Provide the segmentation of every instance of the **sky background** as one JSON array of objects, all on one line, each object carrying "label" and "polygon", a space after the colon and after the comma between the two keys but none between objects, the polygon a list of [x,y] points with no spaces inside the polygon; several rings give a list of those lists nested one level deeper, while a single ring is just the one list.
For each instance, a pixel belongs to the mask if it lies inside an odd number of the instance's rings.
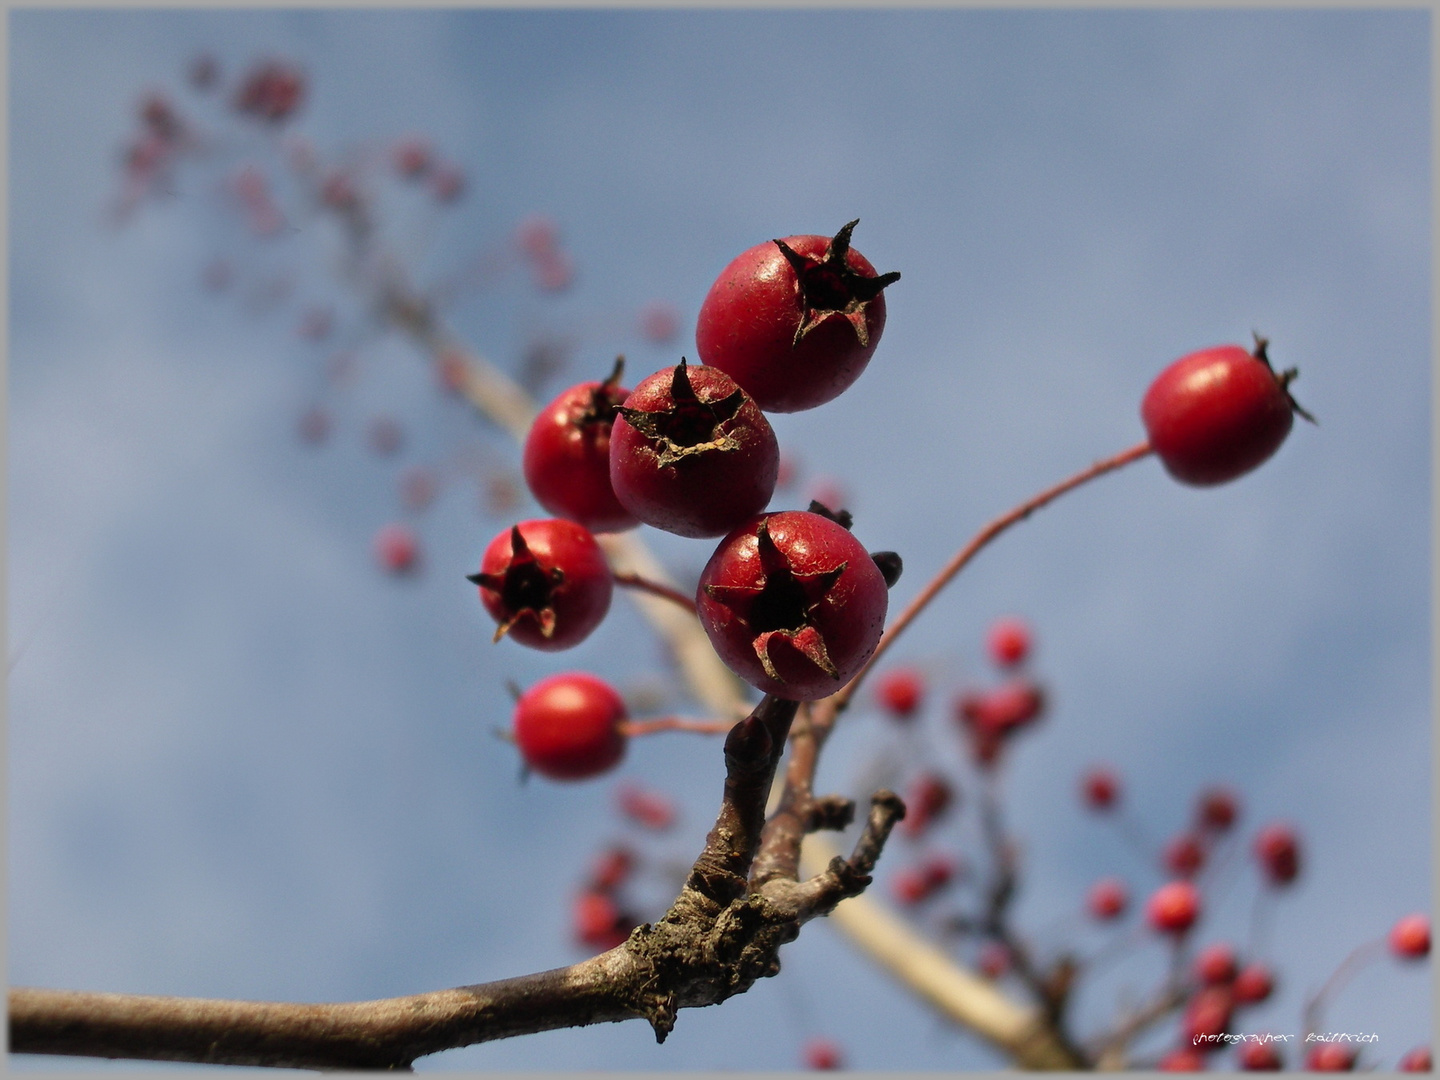
[{"label": "sky background", "polygon": [[[1052,710],[1006,764],[1006,807],[1026,860],[1017,918],[1045,949],[1070,940],[1088,954],[1110,939],[1074,916],[1095,878],[1118,873],[1143,897],[1163,879],[1076,800],[1078,774],[1097,761],[1121,772],[1128,810],[1156,840],[1183,828],[1199,787],[1223,781],[1243,792],[1242,832],[1198,939],[1245,941],[1257,885],[1246,847],[1259,824],[1291,820],[1305,845],[1302,879],[1270,906],[1261,954],[1280,970],[1279,991],[1242,1028],[1298,1033],[1300,1004],[1354,946],[1432,902],[1430,20],[1428,11],[844,11],[56,12],[9,12],[8,709],[8,978],[13,985],[314,1002],[410,994],[573,963],[567,910],[592,855],[627,830],[612,806],[616,778],[642,782],[678,800],[680,826],[639,843],[652,857],[684,864],[698,851],[723,780],[719,742],[679,733],[636,741],[617,775],[585,784],[517,783],[505,685],[583,667],[631,689],[664,684],[658,648],[623,597],[591,640],[562,655],[497,644],[465,575],[509,517],[481,511],[473,486],[451,484],[417,523],[424,572],[403,582],[375,570],[370,536],[402,513],[395,484],[406,468],[468,453],[513,470],[517,451],[451,399],[399,340],[365,339],[353,383],[326,389],[326,361],[363,322],[325,225],[297,210],[280,236],[257,242],[237,223],[220,181],[239,161],[278,161],[267,140],[185,86],[186,66],[203,49],[217,57],[225,85],[258,57],[287,56],[304,66],[311,93],[293,125],[328,161],[420,131],[468,175],[465,198],[442,211],[399,189],[385,203],[397,250],[418,284],[434,283],[504,245],[527,214],[552,216],[579,271],[571,291],[544,296],[514,272],[469,289],[443,313],[475,349],[513,372],[537,332],[569,339],[572,365],[540,388],[546,397],[628,355],[629,384],[693,351],[693,317],[718,270],[751,244],[861,219],[854,242],[882,271],[899,270],[883,340],[864,378],[833,404],[773,421],[805,484],[840,482],[867,547],[902,552],[901,605],[979,525],[1033,492],[1143,438],[1137,404],[1152,377],[1178,355],[1263,332],[1319,428],[1300,423],[1272,462],[1222,489],[1182,488],[1149,459],[1049,507],[982,554],[891,654],[934,673],[932,703],[910,748],[967,776],[947,712],[956,689],[987,678],[981,640],[991,619],[1015,611],[1031,621]],[[913,1001],[829,926],[813,923],[782,954],[784,972],[718,1008],[686,1011],[664,1047],[642,1021],[499,1042],[422,1059],[418,1068],[792,1069],[809,1035],[836,1036],[857,1070],[990,1069],[999,1058]],[[220,142],[119,229],[106,221],[145,90],[162,90]],[[1431,970],[1383,961],[1358,975],[1325,1016],[1330,1029],[1378,1034],[1364,1061],[1386,1067],[1431,1035]],[[870,708],[850,713],[821,771],[825,787],[861,796],[897,742]],[[1076,1029],[1089,1033],[1160,976],[1161,950],[1146,946],[1079,991]],[[636,335],[634,313],[657,299],[681,312],[682,334],[663,348]],[[710,545],[646,532],[677,575],[698,573]],[[366,448],[366,424],[382,412],[403,424],[406,444],[390,459]],[[315,399],[333,409],[330,439],[302,446],[295,419]],[[333,304],[338,329],[319,345],[294,332],[308,304]],[[227,291],[207,292],[201,270],[219,256],[235,269]],[[959,842],[973,825],[973,801],[939,839]],[[16,1068],[77,1063],[17,1057]],[[289,295],[263,299],[278,274]]]}]

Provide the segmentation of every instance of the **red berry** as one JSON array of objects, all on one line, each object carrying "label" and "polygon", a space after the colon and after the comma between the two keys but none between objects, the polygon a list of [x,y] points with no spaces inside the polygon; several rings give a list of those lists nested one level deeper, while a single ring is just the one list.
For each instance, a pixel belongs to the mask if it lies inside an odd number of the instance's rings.
[{"label": "red berry", "polygon": [[418,567],[419,551],[418,538],[410,528],[402,524],[394,523],[381,527],[374,539],[375,556],[384,570],[394,574],[406,574],[414,571]]},{"label": "red berry", "polygon": [[1310,1050],[1305,1059],[1305,1069],[1309,1071],[1353,1071],[1356,1059],[1356,1051],[1349,1046],[1339,1043],[1318,1043]]},{"label": "red berry", "polygon": [[566,389],[539,412],[531,426],[523,450],[523,470],[527,484],[539,503],[552,514],[578,522],[594,532],[618,531],[635,526],[639,521],[617,500],[610,478],[610,443],[617,407],[630,393],[619,385],[623,357],[604,382],[585,382]]},{"label": "red berry", "polygon": [[1171,1051],[1162,1057],[1158,1064],[1158,1070],[1163,1071],[1204,1071],[1206,1067],[1206,1060],[1203,1054],[1197,1048],[1189,1047],[1183,1047]]},{"label": "red berry", "polygon": [[1118,778],[1110,769],[1097,767],[1090,770],[1082,779],[1082,794],[1086,805],[1094,809],[1103,810],[1111,808],[1118,800],[1120,787]]},{"label": "red berry", "polygon": [[1389,941],[1393,954],[1403,959],[1418,959],[1428,956],[1430,949],[1430,921],[1427,915],[1417,913],[1402,918],[1395,923],[1389,935]]},{"label": "red berry", "polygon": [[521,644],[547,651],[563,650],[578,644],[596,628],[609,610],[613,588],[612,573],[598,544],[586,528],[564,519],[539,519],[522,522],[494,537],[483,555],[480,572],[466,577],[478,586],[481,600],[498,625],[494,641],[507,634]]},{"label": "red berry", "polygon": [[1205,850],[1199,839],[1189,833],[1176,836],[1167,846],[1164,853],[1164,863],[1166,868],[1177,877],[1193,877],[1203,866],[1206,855]]},{"label": "red berry", "polygon": [[642,337],[655,344],[666,344],[673,340],[679,332],[680,317],[673,305],[662,301],[657,301],[649,304],[641,310],[639,317],[639,327]]},{"label": "red berry", "polygon": [[1230,830],[1238,815],[1238,799],[1233,791],[1222,787],[1213,787],[1202,792],[1198,801],[1196,817],[1198,827],[1206,831],[1220,833]]},{"label": "red berry", "polygon": [[608,849],[599,856],[593,866],[590,875],[591,888],[595,891],[614,891],[626,881],[634,869],[635,857],[631,850],[622,846],[616,846]]},{"label": "red berry", "polygon": [[644,827],[662,832],[674,824],[676,813],[673,802],[662,794],[642,789],[632,784],[624,784],[616,792],[617,804],[622,814]]},{"label": "red berry", "polygon": [[1129,896],[1125,884],[1116,878],[1107,878],[1099,881],[1092,888],[1088,897],[1088,907],[1092,915],[1098,920],[1108,920],[1121,916],[1128,904]]},{"label": "red berry", "polygon": [[1171,881],[1160,887],[1151,897],[1147,906],[1147,917],[1154,928],[1162,932],[1177,935],[1188,931],[1199,917],[1200,903],[1198,891],[1188,880]]},{"label": "red berry", "polygon": [[815,235],[794,236],[757,245],[740,254],[721,272],[702,304],[695,333],[701,362],[727,372],[767,411],[794,412],[815,407],[836,397],[858,378],[870,360],[884,328],[886,311],[882,290],[901,276],[897,272],[878,276],[872,264],[850,246],[850,234],[858,221],[851,221],[832,238]]},{"label": "red berry", "polygon": [[577,897],[573,910],[574,928],[577,941],[584,946],[603,951],[616,947],[624,942],[628,935],[627,925],[630,920],[623,914],[610,896],[599,892],[586,892]]},{"label": "red berry", "polygon": [[920,903],[952,883],[958,871],[957,863],[947,855],[935,854],[917,865],[903,869],[892,879],[892,890],[897,900],[903,905],[910,906]]},{"label": "red berry", "polygon": [[904,906],[913,906],[925,900],[931,892],[921,872],[914,868],[907,868],[898,872],[892,880],[892,892],[896,900]]},{"label": "red berry", "polygon": [[1215,943],[1202,950],[1195,959],[1195,974],[1198,981],[1206,985],[1220,985],[1232,983],[1237,977],[1237,960],[1233,949],[1226,943]]},{"label": "red berry", "polygon": [[305,88],[304,77],[298,69],[282,61],[266,61],[254,68],[244,79],[234,100],[235,109],[270,122],[278,122],[285,119],[298,109],[303,100]]},{"label": "red berry", "polygon": [[1260,963],[1252,963],[1247,965],[1236,974],[1232,987],[1232,993],[1236,1004],[1253,1004],[1266,1000],[1274,990],[1274,978],[1269,968]]},{"label": "red berry", "polygon": [[397,144],[394,150],[394,164],[400,175],[407,179],[419,179],[430,169],[433,162],[431,151],[428,142],[420,137],[409,137]]},{"label": "red berry", "polygon": [[913,839],[923,834],[933,822],[943,816],[952,803],[953,793],[951,786],[941,775],[928,773],[919,777],[914,783],[906,800],[906,816],[900,823],[899,827],[903,834]]},{"label": "red berry", "polygon": [[1243,1044],[1238,1053],[1238,1062],[1243,1071],[1278,1071],[1283,1069],[1283,1060],[1274,1043],[1267,1041],[1248,1041]]},{"label": "red berry", "polygon": [[1311,419],[1291,398],[1287,386],[1297,376],[1294,368],[1277,375],[1269,365],[1265,340],[1258,337],[1254,355],[1234,344],[1194,352],[1172,363],[1152,382],[1142,402],[1141,412],[1151,445],[1173,477],[1191,485],[1212,485],[1227,482],[1257,467],[1276,451],[1290,431],[1296,411]]},{"label": "red berry", "polygon": [[1233,1009],[1233,1002],[1229,989],[1222,986],[1205,986],[1195,993],[1186,1008],[1182,1023],[1187,1041],[1197,1049],[1206,1053],[1217,1051],[1227,1044],[1220,1037],[1227,1032]]},{"label": "red berry", "polygon": [[643,379],[618,409],[610,441],[609,479],[622,506],[642,522],[687,537],[721,536],[766,507],[773,493],[778,472],[778,443],[771,427],[754,402],[725,373],[714,368],[690,367],[685,361]]},{"label": "red berry", "polygon": [[1299,875],[1299,848],[1297,835],[1289,826],[1277,823],[1266,827],[1257,834],[1254,845],[1255,855],[1270,884],[1278,886],[1289,884]]},{"label": "red berry", "polygon": [[1430,1047],[1422,1046],[1411,1050],[1404,1055],[1397,1064],[1397,1071],[1432,1071],[1432,1057]]},{"label": "red berry", "polygon": [[1027,624],[1021,619],[1014,617],[998,619],[990,628],[987,638],[987,647],[994,662],[1003,667],[1010,667],[1019,664],[1027,658],[1032,646],[1031,633]]},{"label": "red berry", "polygon": [[907,720],[913,717],[920,705],[925,687],[923,675],[917,668],[894,668],[880,677],[876,689],[876,696],[888,715],[898,720]]},{"label": "red berry", "polygon": [[836,692],[857,673],[877,647],[883,629],[888,600],[886,580],[869,553],[842,524],[809,511],[787,511],[754,517],[731,532],[720,544],[702,572],[696,598],[700,620],[717,654],[731,669],[760,690],[790,700],[816,700]]},{"label": "red berry", "polygon": [[465,175],[458,167],[451,165],[440,165],[431,172],[430,189],[435,199],[442,203],[448,203],[458,199],[465,189]]},{"label": "red berry", "polygon": [[988,979],[998,979],[1010,970],[1011,962],[1011,955],[1007,947],[997,942],[986,943],[982,949],[978,959],[978,965],[981,971]]},{"label": "red berry", "polygon": [[513,720],[515,742],[528,768],[556,780],[581,780],[606,772],[622,760],[627,742],[618,725],[626,719],[626,707],[620,695],[610,685],[587,673],[573,672],[546,677],[527,690],[517,701]]},{"label": "red berry", "polygon": [[843,1055],[839,1045],[832,1040],[821,1038],[813,1038],[806,1043],[803,1055],[806,1067],[812,1070],[830,1071],[840,1069],[843,1065]]}]

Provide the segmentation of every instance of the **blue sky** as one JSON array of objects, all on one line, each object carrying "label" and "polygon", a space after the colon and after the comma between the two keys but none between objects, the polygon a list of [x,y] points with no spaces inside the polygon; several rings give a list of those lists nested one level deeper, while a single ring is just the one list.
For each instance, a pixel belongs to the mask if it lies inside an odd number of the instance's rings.
[{"label": "blue sky", "polygon": [[[1197,787],[1220,780],[1242,789],[1246,830],[1285,817],[1303,833],[1306,872],[1271,913],[1268,950],[1282,983],[1253,1026],[1295,1030],[1301,1002],[1353,945],[1431,903],[1429,14],[1423,11],[847,11],[29,12],[10,15],[8,551],[9,976],[11,983],[166,994],[332,1001],[411,993],[571,963],[566,911],[587,859],[621,830],[608,784],[515,786],[515,757],[490,731],[508,720],[506,685],[581,666],[638,686],[657,666],[642,624],[622,600],[594,638],[561,657],[491,644],[466,574],[506,520],[477,512],[473,492],[454,486],[420,519],[426,571],[412,583],[382,578],[370,564],[370,534],[399,512],[393,488],[402,469],[471,445],[513,465],[515,452],[435,391],[422,366],[394,339],[368,345],[324,447],[298,445],[294,417],[321,388],[324,351],[293,333],[303,303],[335,303],[343,332],[355,310],[331,272],[336,251],[318,226],[257,245],[218,210],[215,169],[193,168],[119,231],[103,221],[140,93],[155,87],[186,103],[185,67],[206,48],[229,76],[265,54],[302,62],[313,91],[295,125],[327,156],[421,131],[468,174],[465,200],[441,214],[399,199],[390,220],[418,281],[433,281],[500,242],[530,213],[553,216],[579,269],[575,289],[550,298],[507,279],[445,312],[476,349],[512,370],[537,327],[570,336],[577,379],[627,352],[633,381],[693,350],[693,318],[712,279],[735,253],[775,235],[831,231],[858,216],[855,244],[883,271],[900,270],[881,347],[856,388],[826,407],[774,420],[807,475],[841,481],[866,545],[904,554],[901,603],[983,522],[1027,495],[1142,438],[1137,405],[1148,381],[1175,356],[1263,331],[1318,428],[1300,424],[1272,462],[1219,490],[1183,489],[1147,460],[1042,512],[977,560],[894,653],[939,672],[943,696],[984,674],[979,645],[990,619],[1013,610],[1033,622],[1054,711],[1014,754],[1004,785],[1027,863],[1020,924],[1040,928],[1072,912],[1095,877],[1118,872],[1143,894],[1160,879],[1075,805],[1075,776],[1094,760],[1120,769],[1135,813],[1156,838],[1181,828]],[[420,1068],[787,1069],[807,1034],[840,1035],[855,1069],[982,1069],[997,1059],[914,1004],[828,927],[813,924],[784,955],[785,972],[719,1008],[686,1012],[663,1048],[640,1022],[475,1047],[420,1062]],[[620,774],[668,791],[682,804],[682,829],[646,849],[679,861],[697,851],[721,783],[719,744],[677,734],[636,742]],[[1361,975],[1326,1017],[1335,1029],[1378,1032],[1374,1064],[1388,1066],[1430,1031],[1429,971],[1381,964]],[[881,719],[857,711],[837,738],[821,780],[854,795],[887,739]],[[292,297],[268,311],[246,311],[244,288],[208,295],[199,270],[216,255],[231,258],[242,281],[289,272]],[[1155,949],[1097,980],[1076,1005],[1086,1031],[1159,971]],[[1201,939],[1244,936],[1255,880],[1237,873]],[[685,333],[666,349],[635,338],[630,316],[657,298],[680,310]],[[382,410],[404,423],[408,442],[395,460],[366,452],[365,422]],[[705,543],[654,535],[654,547],[683,575],[709,557]],[[958,762],[941,701],[927,718],[929,745]]]}]

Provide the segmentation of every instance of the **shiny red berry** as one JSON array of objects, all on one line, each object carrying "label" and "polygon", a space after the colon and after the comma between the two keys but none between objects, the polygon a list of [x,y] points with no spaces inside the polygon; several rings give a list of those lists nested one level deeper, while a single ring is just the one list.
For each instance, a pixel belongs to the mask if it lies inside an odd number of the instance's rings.
[{"label": "shiny red berry", "polygon": [[1195,959],[1194,968],[1197,981],[1206,985],[1220,985],[1233,983],[1237,976],[1237,959],[1232,947],[1224,943],[1215,943],[1202,950]]},{"label": "shiny red berry", "polygon": [[1099,881],[1093,886],[1088,896],[1087,905],[1092,916],[1099,920],[1106,921],[1119,917],[1128,905],[1129,898],[1128,891],[1123,882],[1115,878],[1107,878]]},{"label": "shiny red berry", "polygon": [[1299,843],[1295,832],[1288,825],[1276,823],[1266,827],[1257,834],[1254,844],[1254,853],[1269,883],[1276,886],[1282,886],[1291,883],[1298,875],[1300,867]]},{"label": "shiny red berry", "polygon": [[507,635],[521,644],[547,651],[563,650],[578,644],[596,628],[609,610],[613,589],[612,573],[596,540],[583,526],[563,519],[536,519],[520,523],[494,537],[483,556],[480,572],[466,577],[479,587],[480,598],[497,623],[494,641]]},{"label": "shiny red berry", "polygon": [[878,275],[870,261],[850,246],[850,235],[859,220],[848,223],[832,238],[816,235],[798,235],[757,245],[737,256],[721,273],[704,299],[697,322],[696,339],[701,363],[724,370],[767,411],[794,412],[815,407],[839,395],[858,379],[874,353],[885,324],[886,310],[882,290],[901,277],[898,272]]},{"label": "shiny red berry", "polygon": [[1032,646],[1032,636],[1027,623],[1017,617],[1007,617],[998,620],[992,624],[987,635],[987,647],[991,657],[995,663],[1003,667],[1011,667],[1024,661],[1029,654]]},{"label": "shiny red berry", "polygon": [[624,700],[608,683],[583,672],[568,672],[542,679],[522,694],[515,706],[513,725],[514,740],[528,768],[556,780],[581,780],[603,773],[617,765],[625,753],[626,739],[619,725],[627,718]]},{"label": "shiny red berry", "polygon": [[525,441],[522,463],[526,482],[538,502],[551,514],[577,522],[594,532],[613,532],[637,526],[639,520],[624,508],[615,494],[610,477],[610,444],[617,408],[630,393],[618,384],[624,363],[621,358],[606,381],[581,383],[565,390],[536,415]]},{"label": "shiny red berry", "polygon": [[1200,901],[1198,892],[1188,880],[1171,881],[1161,887],[1150,897],[1146,912],[1148,920],[1155,929],[1165,933],[1176,935],[1184,933],[1192,927],[1200,914]]},{"label": "shiny red berry", "polygon": [[1120,782],[1115,773],[1105,767],[1097,767],[1090,770],[1082,779],[1081,788],[1083,800],[1088,807],[1098,810],[1108,810],[1118,801],[1120,792]]},{"label": "shiny red berry", "polygon": [[889,670],[877,681],[876,697],[888,715],[897,720],[910,720],[921,705],[925,687],[924,677],[916,668],[903,667]]},{"label": "shiny red berry", "polygon": [[823,515],[807,511],[788,511],[756,516],[735,529],[721,542],[702,572],[696,598],[699,617],[713,647],[726,665],[758,689],[789,700],[816,700],[836,692],[864,666],[880,640],[888,603],[886,579],[872,557],[844,526]]},{"label": "shiny red berry", "polygon": [[1298,374],[1293,368],[1277,375],[1270,366],[1265,339],[1257,337],[1254,354],[1235,344],[1194,352],[1175,361],[1156,378],[1144,395],[1141,412],[1151,445],[1171,475],[1184,483],[1205,486],[1227,482],[1259,466],[1277,450],[1290,431],[1295,412],[1314,421],[1291,397],[1287,386]]},{"label": "shiny red berry", "polygon": [[1279,1071],[1283,1069],[1283,1059],[1274,1043],[1266,1041],[1247,1041],[1242,1046],[1237,1055],[1240,1068],[1245,1071]]},{"label": "shiny red berry", "polygon": [[609,474],[613,490],[623,507],[636,518],[659,529],[688,537],[719,537],[762,510],[771,499],[778,474],[779,452],[775,433],[753,400],[725,373],[712,367],[690,366],[684,358],[679,365],[644,378],[618,409],[610,440]]},{"label": "shiny red berry", "polygon": [[1430,949],[1430,921],[1427,915],[1417,913],[1402,918],[1395,923],[1389,935],[1389,941],[1392,952],[1398,957],[1409,960],[1419,959],[1428,956]]},{"label": "shiny red berry", "polygon": [[1233,980],[1232,993],[1237,1004],[1252,1004],[1264,1001],[1273,993],[1275,983],[1273,974],[1268,967],[1259,963],[1251,963],[1240,969]]}]

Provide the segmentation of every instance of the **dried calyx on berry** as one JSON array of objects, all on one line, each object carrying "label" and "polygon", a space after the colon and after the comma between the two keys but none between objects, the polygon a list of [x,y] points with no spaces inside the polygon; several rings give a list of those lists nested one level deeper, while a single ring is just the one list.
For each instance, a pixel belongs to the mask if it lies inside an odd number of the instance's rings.
[{"label": "dried calyx on berry", "polygon": [[799,287],[799,301],[803,314],[794,336],[793,346],[797,347],[810,332],[830,315],[839,313],[849,321],[861,346],[866,348],[870,343],[865,308],[890,284],[901,279],[898,271],[872,277],[857,273],[847,263],[851,235],[860,219],[855,219],[846,224],[833,236],[821,258],[799,254],[784,241],[772,240],[795,272]]},{"label": "dried calyx on berry", "polygon": [[687,359],[683,357],[673,372],[670,388],[671,404],[666,408],[650,411],[622,406],[614,408],[638,431],[659,445],[657,464],[662,467],[673,464],[685,457],[715,451],[721,452],[738,450],[741,446],[734,434],[726,429],[726,424],[737,416],[746,396],[739,387],[720,400],[702,401],[695,392],[689,377]]},{"label": "dried calyx on berry", "polygon": [[564,571],[558,567],[543,567],[530,550],[517,523],[510,531],[511,557],[507,566],[499,574],[480,572],[466,576],[467,580],[498,595],[501,604],[510,614],[498,624],[493,639],[496,643],[524,617],[535,621],[543,637],[553,638],[556,620],[553,597],[554,591],[566,582]]}]

